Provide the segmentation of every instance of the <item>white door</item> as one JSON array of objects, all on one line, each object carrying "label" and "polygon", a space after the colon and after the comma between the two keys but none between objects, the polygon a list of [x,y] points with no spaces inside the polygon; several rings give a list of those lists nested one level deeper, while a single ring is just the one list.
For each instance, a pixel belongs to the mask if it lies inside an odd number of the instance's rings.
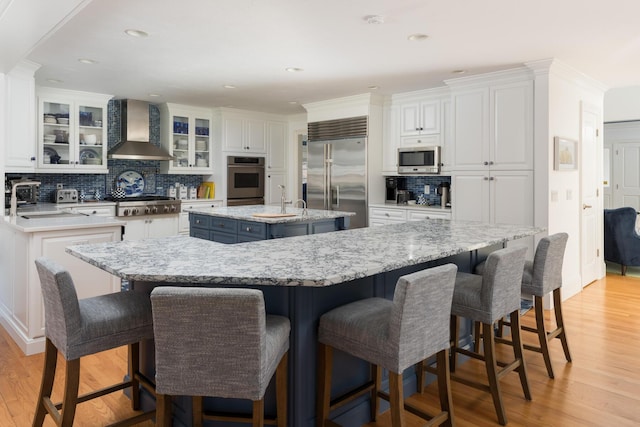
[{"label": "white door", "polygon": [[581,256],[581,283],[583,287],[587,285],[600,277],[603,257],[602,241],[603,229],[602,225],[603,217],[601,202],[599,195],[602,190],[602,179],[601,175],[602,165],[602,145],[599,139],[599,129],[602,122],[599,109],[593,106],[582,104],[581,109],[580,173],[581,179],[581,236],[580,240]]},{"label": "white door", "polygon": [[640,212],[640,167],[640,143],[615,143],[613,146],[613,168],[614,174],[613,203],[613,207],[632,207]]}]

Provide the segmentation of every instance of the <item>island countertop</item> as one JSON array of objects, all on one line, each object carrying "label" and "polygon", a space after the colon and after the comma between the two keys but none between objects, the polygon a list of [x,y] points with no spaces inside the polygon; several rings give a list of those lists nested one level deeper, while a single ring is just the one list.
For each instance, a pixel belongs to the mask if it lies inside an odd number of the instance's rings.
[{"label": "island countertop", "polygon": [[352,280],[427,262],[540,233],[545,229],[530,226],[504,225],[433,219],[429,220],[355,229],[337,232],[226,245],[201,239],[183,236],[71,246],[65,251],[122,278],[136,281],[228,285],[303,286],[318,287],[329,286]]},{"label": "island countertop", "polygon": [[[308,221],[314,221],[331,219],[354,216],[356,212],[351,212],[327,210],[307,209],[307,214],[303,216],[303,209],[286,206],[286,213],[291,216],[274,216],[281,214],[280,207],[271,205],[250,205],[248,206],[216,207],[194,207],[189,210],[190,213],[194,213],[214,216],[240,220],[245,220],[270,224],[275,224]],[[256,215],[274,215],[273,217],[255,216]]]}]

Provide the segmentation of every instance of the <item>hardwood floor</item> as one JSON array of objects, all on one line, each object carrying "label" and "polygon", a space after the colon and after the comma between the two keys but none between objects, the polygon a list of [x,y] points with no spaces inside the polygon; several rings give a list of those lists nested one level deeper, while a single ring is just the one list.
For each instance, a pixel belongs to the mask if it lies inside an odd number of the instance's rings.
[{"label": "hardwood floor", "polygon": [[[640,333],[640,278],[627,277],[611,274],[585,288],[583,292],[564,302],[563,306],[573,364],[566,364],[559,340],[551,343],[552,359],[556,376],[554,381],[547,377],[542,355],[525,351],[533,402],[524,400],[517,374],[509,374],[501,382],[509,426],[559,426],[563,427],[606,426],[640,426],[640,372],[638,368]],[[0,328],[0,427],[23,427],[31,425],[43,362],[43,354],[25,357],[6,332]],[[498,426],[490,395],[457,383],[452,384],[455,415],[458,427],[473,426]],[[82,365],[80,393],[121,380],[125,372],[126,362],[126,347],[83,358]],[[129,401],[120,391],[78,406],[75,425],[79,427],[94,427],[109,424],[131,413]],[[415,395],[409,399],[417,406],[435,413],[437,405],[437,389],[434,383],[426,388],[424,395]],[[458,367],[459,372],[485,379],[484,366],[479,362],[472,360]],[[375,423],[368,423],[367,427],[391,427],[388,411]],[[422,421],[407,413],[408,427],[418,427]],[[523,323],[534,324],[532,309],[523,318]],[[61,381],[56,381],[55,396],[61,399]],[[524,333],[525,342],[536,342],[533,334]],[[509,349],[499,344],[497,354],[507,354]],[[54,426],[53,422],[47,417],[45,426]],[[60,361],[58,368],[62,374],[63,365]],[[150,421],[140,426],[153,426]]]}]

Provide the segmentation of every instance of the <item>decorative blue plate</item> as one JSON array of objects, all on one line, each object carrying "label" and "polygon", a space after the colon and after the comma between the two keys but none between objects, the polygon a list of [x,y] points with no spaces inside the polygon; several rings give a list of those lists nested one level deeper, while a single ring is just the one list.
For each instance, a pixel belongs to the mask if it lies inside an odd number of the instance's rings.
[{"label": "decorative blue plate", "polygon": [[118,176],[117,183],[118,188],[124,188],[127,196],[135,196],[143,194],[145,183],[144,178],[138,172],[131,170],[122,173]]}]

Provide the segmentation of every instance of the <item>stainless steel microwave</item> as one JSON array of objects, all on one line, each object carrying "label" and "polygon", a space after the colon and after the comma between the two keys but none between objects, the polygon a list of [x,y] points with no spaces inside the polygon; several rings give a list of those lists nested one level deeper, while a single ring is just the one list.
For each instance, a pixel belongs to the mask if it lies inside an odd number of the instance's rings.
[{"label": "stainless steel microwave", "polygon": [[439,174],[441,163],[441,150],[440,146],[426,146],[424,147],[403,147],[398,149],[398,174]]}]

